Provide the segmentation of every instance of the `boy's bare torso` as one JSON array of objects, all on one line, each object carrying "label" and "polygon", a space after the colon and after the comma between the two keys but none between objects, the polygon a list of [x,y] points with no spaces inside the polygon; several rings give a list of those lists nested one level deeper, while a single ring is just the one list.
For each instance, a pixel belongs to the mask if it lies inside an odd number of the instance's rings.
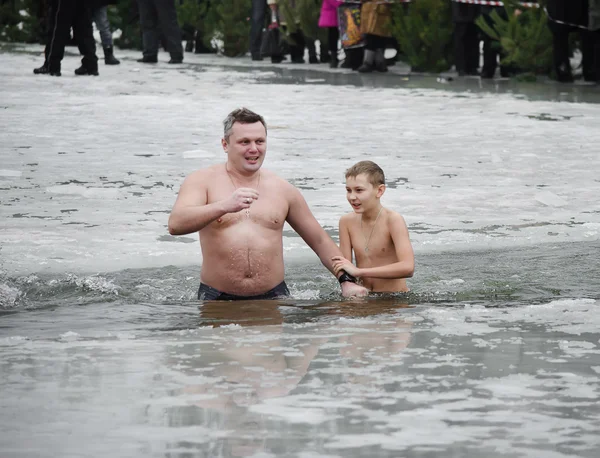
[{"label": "boy's bare torso", "polygon": [[[361,215],[352,213],[347,215],[350,238],[355,257],[356,266],[360,268],[378,267],[395,263],[400,261],[396,253],[396,249],[389,230],[389,215],[383,214],[373,229],[373,232],[368,241],[368,251],[365,251],[369,234],[361,228]],[[379,278],[365,277],[361,279],[363,286],[373,292],[405,292],[409,291],[405,278],[391,279],[385,279]]]},{"label": "boy's bare torso", "polygon": [[[253,295],[260,294],[275,287],[284,280],[282,233],[289,208],[289,196],[286,182],[270,172],[261,169],[260,178],[252,183],[259,193],[259,198],[253,202],[248,211],[242,210],[236,213],[228,213],[212,222],[199,232],[203,259],[200,281],[223,292],[241,295]],[[212,167],[209,173],[203,175],[205,180],[204,186],[207,190],[207,205],[229,198],[237,187],[222,167]],[[252,187],[246,184],[239,187]]]}]

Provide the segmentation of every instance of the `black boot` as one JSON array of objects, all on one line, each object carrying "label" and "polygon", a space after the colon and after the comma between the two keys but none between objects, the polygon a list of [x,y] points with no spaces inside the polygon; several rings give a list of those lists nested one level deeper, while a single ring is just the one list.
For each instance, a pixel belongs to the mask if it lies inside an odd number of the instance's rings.
[{"label": "black boot", "polygon": [[82,76],[98,76],[99,74],[97,68],[95,69],[91,69],[83,65],[82,65],[74,71],[75,75]]},{"label": "black boot", "polygon": [[61,72],[60,69],[56,69],[50,70],[46,63],[40,67],[39,68],[35,68],[33,71],[34,74],[46,74],[52,76],[61,76]]},{"label": "black boot", "polygon": [[183,55],[175,53],[174,52],[171,56],[170,60],[167,62],[170,64],[181,64],[183,61]]},{"label": "black boot", "polygon": [[571,68],[569,63],[563,63],[555,68],[555,77],[558,82],[568,83],[572,83],[574,80],[572,73]]},{"label": "black boot", "polygon": [[364,62],[363,63],[357,70],[358,72],[363,73],[369,73],[373,72],[375,68],[373,64]]},{"label": "black boot", "polygon": [[142,63],[157,63],[158,61],[157,56],[155,55],[153,56],[145,56],[140,59],[137,60],[137,62]]},{"label": "black boot", "polygon": [[109,47],[103,48],[104,52],[105,62],[106,65],[116,65],[120,64],[120,61],[114,57],[113,50],[113,46]]},{"label": "black boot", "polygon": [[358,72],[363,73],[372,73],[375,69],[375,51],[368,49],[364,51],[363,64],[358,68]]}]

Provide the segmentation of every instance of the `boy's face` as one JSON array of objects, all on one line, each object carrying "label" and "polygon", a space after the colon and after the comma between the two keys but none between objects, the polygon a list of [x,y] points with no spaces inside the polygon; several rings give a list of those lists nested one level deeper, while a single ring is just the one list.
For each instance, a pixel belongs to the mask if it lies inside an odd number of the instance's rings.
[{"label": "boy's face", "polygon": [[353,209],[357,213],[361,213],[375,207],[379,206],[379,200],[385,188],[384,184],[376,187],[370,182],[366,174],[359,174],[357,177],[346,177],[346,185],[347,199]]}]

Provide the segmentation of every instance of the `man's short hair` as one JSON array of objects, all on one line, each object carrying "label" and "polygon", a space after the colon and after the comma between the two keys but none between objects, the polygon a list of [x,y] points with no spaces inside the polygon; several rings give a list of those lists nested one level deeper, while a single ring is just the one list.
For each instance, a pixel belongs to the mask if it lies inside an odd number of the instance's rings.
[{"label": "man's short hair", "polygon": [[375,187],[381,185],[385,185],[385,176],[383,171],[377,164],[372,161],[365,160],[367,161],[361,161],[353,165],[353,166],[346,170],[345,177],[346,179],[350,177],[356,177],[361,174],[365,174],[370,183]]},{"label": "man's short hair", "polygon": [[225,141],[229,140],[234,123],[249,124],[260,122],[263,124],[266,134],[267,126],[265,121],[262,116],[244,107],[242,107],[232,111],[225,119],[223,122],[224,126],[224,137]]}]

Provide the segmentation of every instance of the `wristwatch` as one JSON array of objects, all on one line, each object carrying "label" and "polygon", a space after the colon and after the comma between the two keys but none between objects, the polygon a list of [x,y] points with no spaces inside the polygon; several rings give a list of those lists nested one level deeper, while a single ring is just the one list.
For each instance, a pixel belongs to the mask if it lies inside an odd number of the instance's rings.
[{"label": "wristwatch", "polygon": [[351,275],[344,271],[343,270],[343,274],[338,278],[339,283],[342,284],[343,282],[347,282],[358,283],[357,278]]}]

